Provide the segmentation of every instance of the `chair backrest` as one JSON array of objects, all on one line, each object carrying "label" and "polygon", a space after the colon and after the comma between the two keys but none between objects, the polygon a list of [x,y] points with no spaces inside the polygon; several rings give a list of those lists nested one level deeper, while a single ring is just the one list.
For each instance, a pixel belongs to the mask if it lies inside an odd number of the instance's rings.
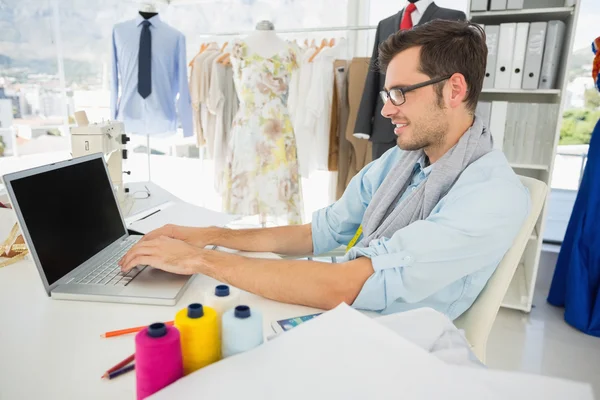
[{"label": "chair backrest", "polygon": [[528,189],[531,199],[531,209],[529,215],[523,224],[511,247],[506,253],[495,271],[478,297],[470,308],[453,322],[457,327],[464,330],[467,339],[471,345],[473,351],[480,360],[485,364],[486,347],[487,341],[501,304],[503,300],[523,254],[545,202],[547,191],[547,185],[541,181],[531,178],[519,176],[522,183]]}]

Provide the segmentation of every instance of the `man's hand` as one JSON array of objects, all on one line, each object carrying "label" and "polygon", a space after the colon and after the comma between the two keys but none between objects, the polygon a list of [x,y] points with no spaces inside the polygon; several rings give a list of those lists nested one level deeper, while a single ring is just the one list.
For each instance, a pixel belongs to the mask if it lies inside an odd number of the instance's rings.
[{"label": "man's hand", "polygon": [[169,272],[184,275],[190,275],[198,272],[198,265],[201,259],[203,249],[199,248],[180,240],[165,236],[159,237],[138,242],[123,258],[119,263],[123,272],[126,272],[139,265],[148,265]]}]

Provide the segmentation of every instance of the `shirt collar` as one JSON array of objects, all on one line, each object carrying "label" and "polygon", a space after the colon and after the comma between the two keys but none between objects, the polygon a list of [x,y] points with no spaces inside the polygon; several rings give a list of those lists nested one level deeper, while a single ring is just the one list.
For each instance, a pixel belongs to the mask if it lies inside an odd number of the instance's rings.
[{"label": "shirt collar", "polygon": [[151,25],[156,27],[157,26],[161,23],[161,20],[158,14],[148,19],[143,18],[139,13],[135,18],[136,26],[140,26],[143,21],[149,21]]},{"label": "shirt collar", "polygon": [[432,168],[432,164],[426,165],[427,164],[426,159],[426,155],[423,155],[417,162],[414,167],[414,170],[417,171],[423,172],[424,175],[427,176],[431,173]]},{"label": "shirt collar", "polygon": [[[433,3],[433,0],[420,0],[415,3],[414,3],[418,11],[422,16],[426,10],[429,6],[429,5]],[[407,2],[407,4],[411,4],[409,3]]]}]

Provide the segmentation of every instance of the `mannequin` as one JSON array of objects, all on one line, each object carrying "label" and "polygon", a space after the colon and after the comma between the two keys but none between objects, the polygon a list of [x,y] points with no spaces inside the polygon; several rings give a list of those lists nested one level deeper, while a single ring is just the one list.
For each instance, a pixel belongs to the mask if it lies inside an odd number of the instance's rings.
[{"label": "mannequin", "polygon": [[139,14],[146,20],[151,18],[158,14],[156,7],[152,4],[146,3],[148,4],[141,4],[139,10]]},{"label": "mannequin", "polygon": [[257,23],[256,27],[256,31],[252,33],[244,40],[251,54],[255,53],[264,58],[269,58],[290,47],[288,43],[284,40],[277,36],[274,30],[274,26],[272,22],[264,20]]}]

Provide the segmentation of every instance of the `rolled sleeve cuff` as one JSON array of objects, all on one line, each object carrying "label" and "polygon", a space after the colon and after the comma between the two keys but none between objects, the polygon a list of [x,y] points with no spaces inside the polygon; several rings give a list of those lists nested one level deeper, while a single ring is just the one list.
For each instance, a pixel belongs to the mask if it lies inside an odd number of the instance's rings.
[{"label": "rolled sleeve cuff", "polygon": [[313,253],[316,255],[329,251],[341,245],[334,236],[327,220],[327,212],[330,207],[327,207],[322,209],[318,210],[313,213],[311,225],[313,245]]},{"label": "rolled sleeve cuff", "polygon": [[353,260],[360,257],[367,257],[371,259],[374,272],[367,280],[364,284],[352,305],[354,308],[373,311],[382,311],[389,307],[388,301],[395,301],[394,296],[388,296],[389,292],[394,292],[403,285],[401,272],[396,268],[409,266],[414,263],[414,258],[409,252],[403,251],[393,253],[389,253],[384,241],[388,239],[373,241],[368,248],[361,248],[355,247],[350,250],[345,258],[346,261]]}]

